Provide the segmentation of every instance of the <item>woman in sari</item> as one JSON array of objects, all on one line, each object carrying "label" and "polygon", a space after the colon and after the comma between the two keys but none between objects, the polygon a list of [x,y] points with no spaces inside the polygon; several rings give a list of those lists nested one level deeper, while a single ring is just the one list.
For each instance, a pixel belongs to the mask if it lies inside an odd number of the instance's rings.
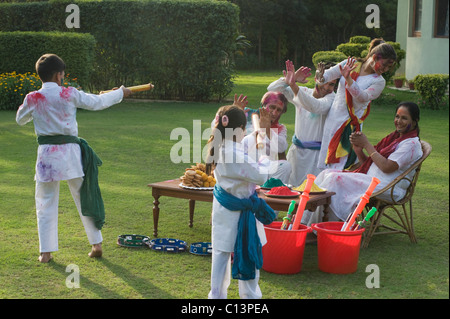
[{"label": "woman in sari", "polygon": [[[331,199],[330,209],[332,213],[329,220],[346,220],[349,214],[353,212],[361,197],[365,192],[374,176],[380,180],[374,192],[381,189],[409,168],[415,162],[422,157],[422,150],[419,138],[419,124],[420,112],[417,104],[410,102],[402,102],[397,107],[394,120],[395,130],[380,141],[377,145],[373,146],[362,132],[355,132],[351,134],[350,139],[353,149],[358,157],[360,166],[352,172],[333,169],[324,170],[317,176],[315,183],[322,188],[336,193]],[[409,183],[405,181],[394,189],[394,199],[399,200],[405,196]],[[312,214],[305,214],[302,223],[309,224],[316,221],[311,219]],[[386,194],[388,199],[390,194]]]}]

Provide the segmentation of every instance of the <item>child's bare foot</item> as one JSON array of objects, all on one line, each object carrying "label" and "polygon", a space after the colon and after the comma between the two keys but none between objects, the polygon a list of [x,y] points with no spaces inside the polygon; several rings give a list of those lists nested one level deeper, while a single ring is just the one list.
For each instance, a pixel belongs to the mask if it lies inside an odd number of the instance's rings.
[{"label": "child's bare foot", "polygon": [[101,243],[97,244],[92,245],[92,249],[90,253],[87,255],[92,258],[101,257],[102,255],[102,247]]},{"label": "child's bare foot", "polygon": [[44,263],[48,263],[53,258],[50,252],[44,252],[46,253],[41,253],[38,259],[40,261],[38,262]]}]

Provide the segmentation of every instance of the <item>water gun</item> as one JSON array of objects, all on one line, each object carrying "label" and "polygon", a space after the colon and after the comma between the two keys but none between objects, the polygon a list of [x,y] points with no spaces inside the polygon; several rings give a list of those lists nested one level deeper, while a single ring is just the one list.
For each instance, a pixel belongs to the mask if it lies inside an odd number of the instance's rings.
[{"label": "water gun", "polygon": [[260,119],[258,114],[257,113],[253,113],[252,116],[252,122],[254,131],[258,132],[257,135],[257,148],[260,149],[264,147],[264,145],[265,131],[261,131],[260,123]]},{"label": "water gun", "polygon": [[367,203],[368,203],[371,195],[376,186],[380,183],[380,180],[375,177],[372,177],[372,180],[364,195],[362,196],[360,201],[354,212],[351,215],[349,220],[345,222],[341,229],[341,231],[349,231],[356,219],[362,211]]},{"label": "water gun", "polygon": [[353,230],[358,230],[364,228],[366,228],[367,224],[372,216],[374,215],[377,210],[375,207],[372,207],[372,208],[368,213],[366,217],[361,221],[358,222],[356,226],[355,226]]},{"label": "water gun", "polygon": [[294,209],[296,204],[295,200],[292,200],[288,209],[287,216],[286,215],[283,219],[283,222],[280,229],[285,230],[287,230],[289,223],[293,222],[292,221],[292,213]]},{"label": "water gun", "polygon": [[[130,89],[133,92],[137,92],[146,91],[150,90],[154,88],[154,85],[150,83],[147,84],[134,86],[128,87],[126,88]],[[102,91],[102,93],[108,93],[114,91],[112,90],[108,90],[106,91]]]},{"label": "water gun", "polygon": [[301,220],[307,203],[309,199],[309,196],[310,190],[316,177],[312,174],[308,174],[307,177],[307,181],[304,190],[300,196],[300,200],[295,218],[292,228],[292,230],[298,230],[300,225]]}]

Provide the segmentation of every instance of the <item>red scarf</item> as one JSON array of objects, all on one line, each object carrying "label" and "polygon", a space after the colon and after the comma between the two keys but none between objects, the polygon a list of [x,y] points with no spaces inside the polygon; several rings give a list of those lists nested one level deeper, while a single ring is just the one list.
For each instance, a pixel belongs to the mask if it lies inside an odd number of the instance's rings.
[{"label": "red scarf", "polygon": [[[360,120],[355,114],[353,103],[353,98],[346,87],[345,93],[347,108],[349,117],[335,133],[330,142],[328,147],[326,159],[326,164],[339,163],[341,157],[353,155],[349,164],[346,163],[346,168],[353,163],[356,157],[353,153],[352,148],[349,142],[349,135],[354,131],[360,131],[360,125],[368,116],[370,112],[370,101]],[[360,74],[362,63],[359,62],[356,68],[350,75],[353,81],[356,81]]]},{"label": "red scarf", "polygon": [[[375,147],[376,151],[380,153],[383,157],[388,158],[390,154],[394,152],[398,144],[402,141],[406,139],[413,138],[418,136],[416,128],[413,130],[402,135],[402,137],[396,130],[381,140]],[[353,172],[366,174],[373,162],[372,158],[368,157],[361,165],[358,169],[354,170]]]}]

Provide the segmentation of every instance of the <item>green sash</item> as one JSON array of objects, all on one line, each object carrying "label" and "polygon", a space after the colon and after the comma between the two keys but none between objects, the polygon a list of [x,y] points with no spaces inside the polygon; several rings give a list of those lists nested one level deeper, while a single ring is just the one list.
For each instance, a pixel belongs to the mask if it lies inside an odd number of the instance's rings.
[{"label": "green sash", "polygon": [[105,221],[105,213],[104,206],[98,182],[98,166],[102,166],[102,161],[84,139],[73,136],[63,135],[56,135],[54,136],[38,136],[37,140],[39,145],[46,144],[54,144],[58,145],[60,144],[75,143],[80,145],[81,151],[83,171],[85,175],[80,191],[81,208],[83,216],[88,216],[93,218],[96,226],[100,231]]}]

